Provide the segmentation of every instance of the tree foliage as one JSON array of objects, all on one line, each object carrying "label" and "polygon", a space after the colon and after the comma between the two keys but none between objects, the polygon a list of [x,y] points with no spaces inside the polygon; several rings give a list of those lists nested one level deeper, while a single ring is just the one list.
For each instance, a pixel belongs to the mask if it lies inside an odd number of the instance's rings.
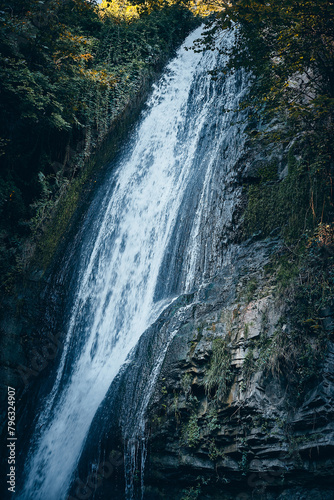
[{"label": "tree foliage", "polygon": [[269,101],[268,106],[275,112],[282,103],[292,108],[292,113],[299,113],[309,108],[317,108],[312,110],[314,116],[333,105],[334,91],[334,3],[326,0],[240,0],[231,4],[223,3],[224,7],[215,18],[207,33],[206,42],[212,43],[214,33],[221,28],[225,29],[237,24],[239,28],[237,42],[231,50],[230,69],[242,66],[251,70],[255,78],[261,80],[261,102]]},{"label": "tree foliage", "polygon": [[[282,183],[294,185],[294,190],[300,183],[300,189],[308,192],[303,207],[294,207],[300,197],[285,200],[284,195],[293,192],[288,186],[282,185],[277,193],[281,198],[277,204],[269,193],[268,188],[260,194],[261,188],[252,189],[251,203],[256,204],[255,190],[264,204],[262,215],[260,208],[253,212],[252,228],[256,230],[257,214],[265,216],[266,210],[274,205],[281,208],[280,218],[285,206],[298,213],[299,223],[292,228],[298,240],[306,225],[299,222],[304,218],[312,221],[314,229],[319,223],[332,222],[334,200],[333,185],[334,165],[333,161],[334,75],[334,2],[327,0],[239,0],[234,2],[220,2],[222,9],[214,18],[206,34],[205,45],[210,47],[214,45],[217,31],[237,26],[236,44],[229,50],[229,67],[223,71],[233,71],[237,68],[246,68],[252,76],[252,87],[244,105],[248,110],[250,121],[254,124],[250,131],[254,143],[266,148],[270,145],[279,145],[286,155],[286,161],[289,165],[289,177]],[[269,208],[263,200],[265,195],[271,204]],[[286,217],[293,218],[293,214],[285,211]]]},{"label": "tree foliage", "polygon": [[26,239],[42,230],[59,196],[64,194],[72,178],[78,175],[92,151],[104,140],[115,118],[130,101],[144,80],[162,64],[195,23],[193,15],[181,4],[165,4],[128,20],[118,12],[106,13],[95,1],[79,0],[5,0],[0,3],[0,204],[0,272],[2,276],[18,266]]}]

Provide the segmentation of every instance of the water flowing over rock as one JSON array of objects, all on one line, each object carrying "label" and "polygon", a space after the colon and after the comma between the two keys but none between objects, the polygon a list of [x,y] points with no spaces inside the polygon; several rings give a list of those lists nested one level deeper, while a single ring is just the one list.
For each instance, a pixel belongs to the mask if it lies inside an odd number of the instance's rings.
[{"label": "water flowing over rock", "polygon": [[[285,304],[275,296],[272,284],[266,277],[264,267],[281,246],[280,239],[272,237],[264,241],[250,240],[240,243],[240,227],[244,201],[242,184],[251,174],[254,161],[245,145],[247,118],[238,106],[247,92],[249,76],[243,71],[215,80],[210,73],[223,66],[227,60],[218,50],[195,53],[190,47],[202,32],[200,28],[189,36],[155,87],[146,108],[126,150],[95,195],[83,224],[76,237],[77,250],[71,255],[73,272],[70,299],[65,312],[66,332],[63,351],[52,389],[45,399],[37,421],[26,463],[24,485],[17,497],[22,500],[64,500],[68,498],[123,499],[252,498],[307,498],[308,493],[321,498],[333,498],[327,481],[322,492],[310,480],[328,481],[333,445],[333,366],[324,368],[322,380],[299,410],[287,409],[288,393],[282,379],[266,372],[266,364],[274,354],[270,349],[281,330],[289,330]],[[221,379],[209,382],[208,373],[214,374],[214,357],[220,360]],[[217,44],[233,45],[235,35],[233,29],[223,34]],[[322,416],[315,421],[312,417],[315,413]]]},{"label": "water flowing over rock", "polygon": [[[65,497],[92,420],[111,383],[141,335],[173,298],[185,289],[191,289],[200,274],[211,271],[214,249],[208,245],[204,255],[200,247],[198,230],[205,216],[204,209],[212,194],[211,187],[220,154],[230,148],[232,156],[237,154],[237,143],[241,141],[231,123],[232,116],[222,113],[222,106],[229,104],[236,106],[245,89],[241,78],[231,78],[220,87],[213,82],[208,72],[216,67],[217,53],[199,54],[187,49],[200,34],[200,28],[188,38],[175,59],[168,65],[164,76],[153,93],[144,116],[132,140],[132,145],[97,195],[88,213],[81,235],[82,242],[76,274],[64,348],[54,385],[39,417],[27,466],[25,486],[20,498],[44,498],[57,499]],[[227,37],[227,43],[233,43],[233,34]]]}]

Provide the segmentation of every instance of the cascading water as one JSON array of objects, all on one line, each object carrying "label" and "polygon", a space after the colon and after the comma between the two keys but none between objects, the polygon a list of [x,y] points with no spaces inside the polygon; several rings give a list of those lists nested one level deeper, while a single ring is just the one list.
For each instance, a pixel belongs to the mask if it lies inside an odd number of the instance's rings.
[{"label": "cascading water", "polygon": [[[163,309],[178,294],[190,290],[197,281],[203,255],[198,242],[200,227],[203,222],[203,208],[207,202],[221,150],[231,147],[237,129],[231,125],[232,118],[221,109],[228,103],[235,107],[246,89],[231,77],[220,87],[213,82],[208,72],[214,69],[219,57],[216,52],[197,53],[187,49],[201,33],[200,27],[188,37],[175,58],[167,67],[165,75],[155,88],[144,116],[132,141],[133,147],[110,175],[108,185],[98,192],[89,212],[83,231],[79,269],[64,348],[55,383],[37,423],[32,445],[27,461],[23,491],[19,495],[20,499],[60,500],[65,499],[92,421],[112,382],[142,334],[157,318]],[[143,395],[142,416],[150,393]],[[233,43],[233,33],[225,36],[225,43]],[[210,252],[206,251],[204,262],[208,261]],[[145,429],[141,422],[141,433]],[[128,496],[132,494],[130,484]]]},{"label": "cascading water", "polygon": [[[189,179],[172,234],[168,244],[158,278],[155,297],[160,299],[173,295],[187,294],[194,290],[198,290],[213,279],[223,262],[222,242],[224,230],[233,230],[233,209],[240,194],[241,187],[235,184],[232,194],[228,186],[236,175],[235,167],[244,150],[245,137],[244,130],[247,123],[245,114],[239,111],[239,104],[247,92],[249,85],[249,76],[242,70],[223,79],[216,81],[210,77],[209,71],[223,68],[227,61],[227,56],[219,53],[220,48],[229,49],[234,42],[236,32],[232,30],[216,38],[217,50],[203,54],[192,83],[187,104],[187,114],[181,144],[186,148],[192,134],[196,135],[195,150],[191,151],[192,171],[193,177]],[[173,330],[164,336],[163,346],[159,346],[152,362],[153,366],[140,395],[140,399],[130,420],[123,424],[123,432],[126,446],[124,455],[127,499],[144,498],[144,473],[147,451],[146,411],[168,348],[177,331]],[[181,316],[187,310],[191,305],[180,309]]]}]

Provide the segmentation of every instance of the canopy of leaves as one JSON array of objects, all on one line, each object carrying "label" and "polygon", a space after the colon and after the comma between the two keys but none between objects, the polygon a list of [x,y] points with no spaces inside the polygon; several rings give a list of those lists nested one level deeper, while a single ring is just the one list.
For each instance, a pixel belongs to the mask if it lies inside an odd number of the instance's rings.
[{"label": "canopy of leaves", "polygon": [[[310,217],[314,227],[323,222],[333,222],[333,185],[334,165],[333,161],[334,73],[334,2],[327,0],[240,0],[232,2],[218,1],[222,9],[213,19],[204,42],[206,47],[212,48],[215,44],[215,35],[218,31],[237,26],[236,44],[229,50],[230,59],[228,68],[223,71],[232,71],[241,67],[246,68],[252,76],[252,86],[247,99],[244,103],[253,122],[252,136],[254,144],[261,142],[261,147],[278,144],[281,151],[290,152],[289,166],[289,179],[283,183],[293,182],[290,187],[284,185],[271,191],[282,197],[278,202],[258,188],[252,190],[252,194],[261,192],[262,214],[260,209],[253,213],[252,229],[256,229],[257,217],[266,213],[274,207],[281,207],[280,218],[276,226],[283,223],[283,207],[292,206],[298,197],[284,199],[283,193],[289,194],[300,185],[300,189],[308,192],[304,206],[295,208],[299,221]],[[305,227],[301,222],[290,230],[299,238]],[[251,201],[255,207],[257,200],[253,197]],[[263,202],[265,195],[270,205]],[[285,209],[285,217],[290,216]],[[275,220],[275,212],[270,217]]]},{"label": "canopy of leaves", "polygon": [[142,82],[162,64],[197,22],[189,10],[181,3],[164,3],[148,12],[143,9],[130,19],[122,14],[124,9],[138,9],[125,2],[113,2],[117,9],[107,15],[95,0],[4,0],[0,2],[0,159],[1,163],[0,184],[0,275],[15,269],[25,240],[32,233],[40,232],[60,194],[65,192],[70,180],[76,176],[90,154],[105,138],[115,118],[138,91]]}]

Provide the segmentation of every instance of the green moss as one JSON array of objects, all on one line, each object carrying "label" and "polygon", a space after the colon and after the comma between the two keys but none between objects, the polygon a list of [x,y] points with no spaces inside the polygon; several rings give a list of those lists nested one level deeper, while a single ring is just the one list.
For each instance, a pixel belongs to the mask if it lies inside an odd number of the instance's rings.
[{"label": "green moss", "polygon": [[56,250],[69,225],[69,223],[77,207],[82,187],[84,183],[81,179],[77,179],[70,187],[64,198],[59,201],[59,206],[54,214],[52,219],[45,233],[41,238],[38,245],[35,258],[35,262],[37,262],[45,269],[49,265]]},{"label": "green moss", "polygon": [[313,219],[309,209],[309,198],[310,186],[308,177],[305,175],[298,175],[292,174],[279,183],[251,185],[248,190],[248,203],[245,215],[245,233],[248,237],[255,233],[260,234],[262,238],[269,236],[274,230],[278,230],[287,241],[295,240],[306,228],[312,226]]},{"label": "green moss", "polygon": [[300,264],[299,259],[293,258],[288,255],[281,255],[277,261],[277,266],[276,270],[275,277],[278,287],[278,291],[283,291],[295,280],[299,273],[300,269]]},{"label": "green moss", "polygon": [[288,245],[297,243],[307,231],[314,231],[320,221],[331,218],[332,210],[330,202],[331,195],[330,184],[324,172],[324,163],[316,168],[314,158],[317,150],[300,154],[303,144],[299,144],[297,151],[297,146],[290,149],[286,159],[289,174],[282,180],[278,181],[274,174],[276,169],[271,163],[258,169],[258,183],[250,185],[247,192],[248,200],[244,218],[244,230],[246,238],[255,235],[264,238],[272,234],[280,234]]},{"label": "green moss", "polygon": [[254,297],[254,295],[258,287],[258,283],[256,278],[251,278],[247,283],[245,290],[245,298],[247,303],[249,303]]},{"label": "green moss", "polygon": [[277,181],[278,180],[278,176],[277,171],[278,173],[278,167],[277,162],[278,161],[274,160],[273,161],[264,166],[259,168],[258,173],[259,178],[261,183]]}]

